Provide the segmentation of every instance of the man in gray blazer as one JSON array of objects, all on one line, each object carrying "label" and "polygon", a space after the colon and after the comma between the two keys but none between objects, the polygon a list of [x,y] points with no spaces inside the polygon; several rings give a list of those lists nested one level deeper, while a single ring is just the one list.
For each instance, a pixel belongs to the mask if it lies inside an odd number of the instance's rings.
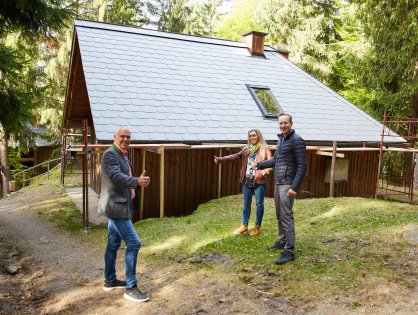
[{"label": "man in gray blazer", "polygon": [[[140,291],[137,286],[136,269],[138,252],[141,246],[141,242],[131,221],[131,217],[132,211],[138,210],[138,202],[137,189],[140,187],[147,187],[151,182],[144,169],[140,177],[133,176],[133,170],[127,156],[127,150],[130,144],[131,138],[130,130],[126,127],[119,127],[114,134],[114,142],[112,146],[104,152],[101,162],[101,191],[99,203],[98,212],[108,217],[108,240],[104,258],[105,262],[105,277],[104,290],[109,291],[118,288],[126,288],[124,295],[126,299],[136,302],[143,302],[149,300],[148,295]],[[127,248],[125,253],[126,281],[123,281],[116,278],[116,262],[117,252],[121,244],[122,239],[125,243]]]}]

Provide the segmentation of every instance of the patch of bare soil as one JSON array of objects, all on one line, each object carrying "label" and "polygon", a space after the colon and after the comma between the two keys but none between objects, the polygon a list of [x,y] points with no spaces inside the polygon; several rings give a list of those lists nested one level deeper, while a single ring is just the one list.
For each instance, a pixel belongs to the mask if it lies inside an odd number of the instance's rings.
[{"label": "patch of bare soil", "polygon": [[[346,306],[350,297],[343,297],[326,301],[316,301],[306,304],[276,296],[240,279],[232,270],[234,260],[229,257],[209,254],[192,260],[167,261],[162,268],[146,263],[140,257],[138,264],[139,287],[150,294],[151,300],[145,303],[134,303],[123,299],[123,289],[106,292],[102,291],[103,279],[103,252],[86,241],[82,232],[77,235],[66,232],[47,220],[39,209],[54,205],[56,198],[67,198],[60,188],[46,189],[41,185],[28,191],[19,192],[8,198],[0,200],[0,288],[0,314],[146,314],[298,314],[302,313],[323,314],[355,314],[359,313],[412,314],[417,302],[412,293],[400,290],[396,285],[386,285],[378,292],[359,292],[359,295],[367,296],[376,307],[372,309],[360,306],[353,310]],[[118,277],[124,279],[123,248],[117,262]],[[211,263],[212,268],[199,268],[199,264]]]}]

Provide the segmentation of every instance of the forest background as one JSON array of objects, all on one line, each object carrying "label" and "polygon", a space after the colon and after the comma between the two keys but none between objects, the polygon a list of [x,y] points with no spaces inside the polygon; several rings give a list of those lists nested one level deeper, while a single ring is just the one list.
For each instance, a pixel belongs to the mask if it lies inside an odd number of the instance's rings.
[{"label": "forest background", "polygon": [[242,41],[242,34],[254,30],[268,33],[265,44],[290,50],[289,59],[380,121],[385,110],[390,115],[418,117],[418,0],[209,0],[9,0],[0,2],[0,155],[4,176],[10,180],[8,140],[19,141],[19,150],[24,152],[31,144],[33,137],[29,124],[48,126],[49,137],[59,142],[63,107],[70,56],[74,19],[89,20],[151,28],[163,31]]}]

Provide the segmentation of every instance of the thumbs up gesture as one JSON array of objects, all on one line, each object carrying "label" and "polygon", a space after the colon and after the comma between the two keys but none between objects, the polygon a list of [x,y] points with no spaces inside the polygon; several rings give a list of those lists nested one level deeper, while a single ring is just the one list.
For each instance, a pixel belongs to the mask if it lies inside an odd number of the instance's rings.
[{"label": "thumbs up gesture", "polygon": [[150,182],[150,177],[148,176],[146,176],[146,170],[143,170],[143,171],[141,175],[138,179],[138,185],[142,187],[145,187],[149,186]]}]

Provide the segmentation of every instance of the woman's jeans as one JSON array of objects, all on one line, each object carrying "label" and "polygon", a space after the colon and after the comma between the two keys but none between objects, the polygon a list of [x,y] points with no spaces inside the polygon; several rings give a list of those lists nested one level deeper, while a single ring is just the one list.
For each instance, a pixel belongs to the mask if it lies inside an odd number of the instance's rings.
[{"label": "woman's jeans", "polygon": [[242,220],[242,224],[247,226],[250,218],[251,211],[252,195],[255,194],[257,212],[256,213],[256,220],[255,224],[261,226],[262,221],[264,213],[264,195],[267,188],[267,183],[255,185],[255,188],[250,188],[243,183],[243,201]]},{"label": "woman's jeans", "polygon": [[105,281],[110,282],[116,279],[116,262],[117,252],[121,244],[121,240],[124,240],[127,247],[125,254],[126,280],[127,284],[126,287],[129,288],[135,287],[137,283],[136,274],[136,268],[138,252],[141,246],[141,242],[136,232],[130,219],[116,219],[108,218],[108,241],[105,253]]}]

